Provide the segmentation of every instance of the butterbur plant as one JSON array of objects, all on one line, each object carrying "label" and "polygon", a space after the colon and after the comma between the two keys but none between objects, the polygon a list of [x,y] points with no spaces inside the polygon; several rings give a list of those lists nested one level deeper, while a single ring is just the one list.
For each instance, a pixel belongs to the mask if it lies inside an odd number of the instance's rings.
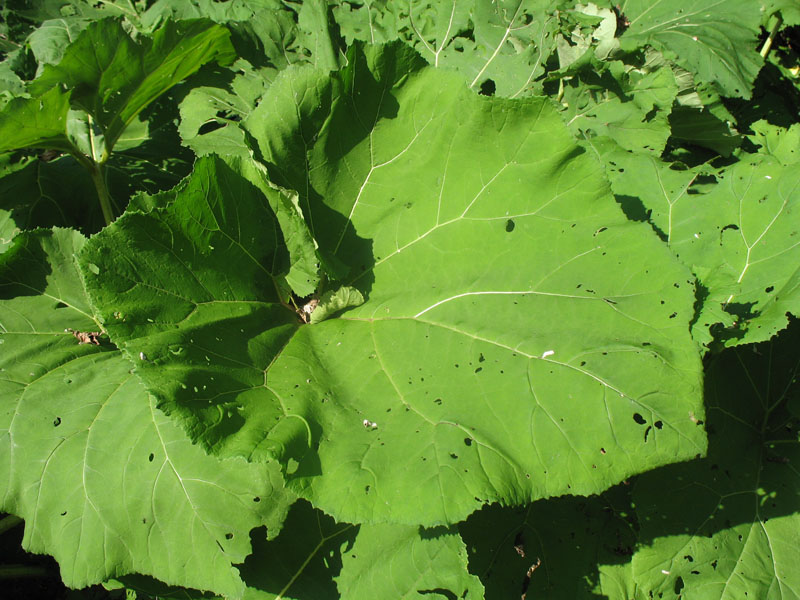
[{"label": "butterbur plant", "polygon": [[[2,511],[25,520],[22,548],[55,557],[66,587],[101,585],[130,597],[321,598],[795,598],[800,585],[793,564],[800,541],[797,421],[797,217],[797,11],[790,3],[719,0],[689,4],[546,1],[358,3],[334,1],[61,2],[40,10],[6,9],[8,49],[0,74],[8,84],[0,117],[4,154],[0,216],[0,403]],[[44,187],[47,170],[70,159],[87,167],[95,191],[76,200],[102,206],[103,228],[75,213],[56,226],[35,205],[75,206],[70,190]],[[147,145],[116,199],[102,173],[121,140],[134,150]],[[138,181],[136,174],[190,150],[195,155],[190,173],[177,184]]]}]

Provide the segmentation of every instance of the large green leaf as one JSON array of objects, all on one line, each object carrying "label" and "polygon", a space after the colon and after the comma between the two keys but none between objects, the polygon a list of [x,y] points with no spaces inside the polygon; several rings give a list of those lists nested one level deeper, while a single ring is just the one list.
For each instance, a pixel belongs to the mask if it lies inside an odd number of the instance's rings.
[{"label": "large green leaf", "polygon": [[641,525],[641,546],[633,557],[634,578],[642,597],[672,597],[673,592],[688,600],[714,600],[740,598],[800,598],[800,574],[796,567],[800,537],[800,480],[796,466],[800,459],[797,420],[797,377],[800,370],[800,330],[795,323],[773,341],[746,348],[729,349],[714,359],[707,372],[706,395],[708,410],[709,455],[705,459],[643,475],[638,481],[634,496]]},{"label": "large green leaf", "polygon": [[163,93],[206,63],[213,60],[223,63],[232,61],[234,54],[226,29],[207,20],[170,21],[153,34],[152,38],[142,36],[136,41],[132,40],[118,20],[104,19],[90,24],[65,51],[58,65],[46,65],[42,73],[30,86],[32,94],[40,94],[51,88],[63,86],[72,91],[71,102],[87,111],[103,129],[105,137],[105,149],[108,154],[123,131],[143,109]]},{"label": "large green leaf", "polygon": [[90,240],[83,258],[87,280],[111,335],[132,356],[147,355],[139,374],[168,411],[178,414],[192,436],[217,453],[281,457],[293,488],[341,521],[393,521],[427,525],[460,520],[487,501],[520,502],[552,495],[595,493],[638,471],[704,453],[705,437],[694,416],[701,415],[699,358],[688,331],[694,297],[692,278],[645,225],[629,223],[610,196],[599,163],[578,148],[547,100],[490,100],[471,93],[458,76],[428,67],[407,47],[396,45],[351,53],[348,68],[332,77],[321,71],[297,70],[296,94],[264,99],[269,110],[253,112],[250,125],[277,178],[300,192],[300,205],[322,252],[351,269],[344,281],[363,293],[365,304],[318,324],[303,326],[294,311],[281,304],[271,282],[288,270],[266,201],[217,160],[202,161],[172,202],[145,215],[129,214]]},{"label": "large green leaf", "polygon": [[705,289],[702,311],[695,328],[695,336],[705,344],[711,339],[701,331],[719,322],[732,326],[733,314],[739,322],[738,327],[722,334],[728,345],[765,341],[787,325],[786,313],[800,314],[800,298],[798,294],[800,249],[796,213],[800,199],[800,175],[795,164],[783,165],[771,157],[765,156],[737,163],[718,175],[716,184],[706,193],[692,193],[691,185],[703,170],[676,168],[654,157],[624,152],[613,152],[604,156],[608,163],[614,192],[626,198],[636,198],[651,212],[649,217],[654,227],[659,230],[677,256],[695,272]]},{"label": "large green leaf", "polygon": [[240,596],[244,586],[234,566],[250,553],[249,530],[265,523],[276,536],[293,496],[284,490],[276,464],[249,464],[239,458],[223,461],[208,456],[156,407],[132,372],[132,364],[104,339],[90,333],[98,330],[73,258],[86,241],[80,234],[66,229],[19,234],[0,262],[0,319],[2,350],[0,361],[0,395],[4,401],[0,419],[0,471],[1,509],[26,519],[24,546],[30,552],[53,554],[60,563],[62,577],[68,586],[83,587],[128,573],[146,573],[169,583]]},{"label": "large green leaf", "polygon": [[754,81],[763,61],[756,50],[757,37],[760,31],[760,13],[758,3],[751,0],[698,0],[677,2],[665,0],[624,0],[617,5],[630,24],[622,37],[623,44],[632,46],[650,44],[673,55],[678,63],[695,73],[699,81],[712,82],[724,96],[750,98]]}]

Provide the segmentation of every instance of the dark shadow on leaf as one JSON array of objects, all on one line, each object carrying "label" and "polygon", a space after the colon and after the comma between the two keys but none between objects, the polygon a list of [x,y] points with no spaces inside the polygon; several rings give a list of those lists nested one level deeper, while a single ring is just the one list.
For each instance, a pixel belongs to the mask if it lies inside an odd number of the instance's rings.
[{"label": "dark shadow on leaf", "polygon": [[632,221],[649,223],[658,236],[665,242],[667,241],[667,236],[660,228],[650,221],[652,210],[645,207],[640,198],[635,196],[623,195],[615,195],[615,199],[622,209],[627,218]]},{"label": "dark shadow on leaf", "polygon": [[[470,572],[481,577],[488,597],[519,597],[519,586],[531,564],[541,557],[541,566],[532,574],[528,597],[557,599],[602,598],[595,590],[601,581],[598,566],[627,564],[638,548],[646,548],[669,536],[690,535],[711,553],[723,553],[723,542],[713,542],[711,536],[733,527],[766,524],[773,519],[800,513],[800,481],[795,470],[800,458],[797,442],[800,425],[786,404],[800,393],[800,323],[793,318],[791,326],[770,342],[728,349],[710,358],[705,385],[708,423],[696,418],[697,427],[707,427],[709,446],[707,457],[659,468],[611,488],[599,496],[554,498],[511,509],[493,505],[474,513],[458,527],[468,548]],[[687,551],[685,556],[664,555],[665,589],[690,591],[694,573],[716,568],[711,559],[701,564]],[[725,542],[727,556],[742,557],[747,538],[730,535]],[[663,566],[654,565],[657,574]]]},{"label": "dark shadow on leaf", "polygon": [[271,540],[267,540],[267,532],[264,526],[253,530],[250,535],[253,550],[244,563],[236,566],[248,587],[274,595],[284,592],[284,597],[300,600],[314,600],[339,597],[334,578],[338,576],[342,567],[342,554],[351,549],[358,531],[358,526],[336,523],[333,518],[314,508],[306,501],[301,499],[293,504],[278,536]]}]

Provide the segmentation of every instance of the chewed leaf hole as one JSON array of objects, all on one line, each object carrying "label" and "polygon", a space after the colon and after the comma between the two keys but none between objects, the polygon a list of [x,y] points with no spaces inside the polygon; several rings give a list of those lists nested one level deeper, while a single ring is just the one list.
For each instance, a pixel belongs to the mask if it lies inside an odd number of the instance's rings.
[{"label": "chewed leaf hole", "polygon": [[58,427],[61,423],[62,421],[60,417],[56,417],[53,422],[54,427]]},{"label": "chewed leaf hole", "polygon": [[466,446],[471,446],[473,441],[471,438],[466,438],[465,437],[464,442]]},{"label": "chewed leaf hole", "polygon": [[255,497],[254,496],[253,501],[257,503],[261,501],[260,497]]},{"label": "chewed leaf hole", "polygon": [[495,82],[491,79],[485,79],[481,84],[479,94],[486,96],[494,96],[496,90],[496,86]]},{"label": "chewed leaf hole", "polygon": [[154,453],[150,453],[148,459],[151,462],[153,462],[154,458]]},{"label": "chewed leaf hole", "polygon": [[233,534],[231,533],[226,533],[225,535],[225,539],[227,540],[231,540],[233,538]]},{"label": "chewed leaf hole", "polygon": [[646,424],[647,422],[642,415],[638,413],[634,413],[633,418],[633,419],[637,424],[642,425]]},{"label": "chewed leaf hole", "polygon": [[660,420],[659,420],[654,423],[654,425],[655,427],[660,430],[663,426],[663,422]]},{"label": "chewed leaf hole", "polygon": [[514,231],[515,227],[515,224],[513,220],[509,219],[506,223],[505,230],[506,232],[510,232]]}]

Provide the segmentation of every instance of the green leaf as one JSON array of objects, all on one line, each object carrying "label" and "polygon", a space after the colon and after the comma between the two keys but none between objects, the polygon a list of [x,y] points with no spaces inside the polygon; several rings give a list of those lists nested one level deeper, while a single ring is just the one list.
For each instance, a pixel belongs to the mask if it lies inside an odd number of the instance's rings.
[{"label": "green leaf", "polygon": [[798,326],[796,322],[773,341],[746,348],[729,349],[714,359],[707,372],[706,383],[709,453],[706,458],[644,475],[637,482],[634,496],[641,525],[641,545],[633,557],[635,582],[642,597],[669,595],[678,590],[683,598],[721,599],[726,598],[796,598],[800,580],[795,564],[800,536],[800,480],[794,466],[799,461],[797,420],[786,409],[787,401],[797,396],[797,377],[800,367]]},{"label": "green leaf", "polygon": [[732,127],[730,122],[726,122],[721,120],[708,111],[685,107],[676,107],[670,115],[669,122],[672,132],[672,137],[674,141],[682,142],[712,149],[721,155],[727,157],[740,145],[742,139]]},{"label": "green leaf", "polygon": [[347,41],[359,40],[374,43],[386,42],[399,38],[411,45],[433,66],[457,70],[472,88],[505,97],[519,97],[541,92],[541,83],[536,83],[544,73],[545,63],[556,47],[555,33],[559,24],[552,0],[503,0],[498,2],[433,0],[415,0],[399,8],[388,2],[363,3],[359,6],[348,2],[336,2],[332,12]]},{"label": "green leaf", "polygon": [[[689,416],[701,414],[699,357],[687,328],[693,313],[693,279],[646,226],[629,223],[609,194],[600,164],[577,146],[547,99],[517,101],[483,98],[469,91],[458,76],[428,67],[408,47],[395,45],[351,52],[348,67],[332,77],[322,71],[294,70],[295,94],[269,95],[258,125],[260,148],[283,184],[292,183],[320,250],[350,267],[352,274],[341,283],[357,288],[367,301],[323,323],[302,327],[293,311],[281,304],[273,285],[289,270],[265,200],[218,162],[200,161],[194,175],[165,208],[126,216],[90,240],[82,257],[88,284],[113,339],[132,356],[148,355],[140,374],[167,410],[179,417],[193,438],[220,455],[277,456],[285,463],[290,486],[337,519],[351,522],[390,521],[429,525],[460,520],[487,501],[520,502],[552,495],[596,493],[636,472],[704,452],[704,435]],[[589,463],[602,447],[608,452],[599,463]],[[657,430],[646,439],[643,431],[657,422]],[[127,320],[113,322],[113,311],[121,311]]]},{"label": "green leaf", "polygon": [[800,124],[795,124],[788,128],[771,125],[767,120],[760,120],[750,126],[754,134],[748,137],[752,142],[760,146],[759,152],[774,157],[785,165],[800,163],[800,153],[798,149],[800,145]]},{"label": "green leaf", "polygon": [[333,316],[338,312],[347,308],[360,306],[365,300],[361,292],[355,288],[348,286],[343,286],[335,290],[329,290],[323,294],[319,300],[319,304],[314,308],[310,318],[310,323],[319,323]]},{"label": "green leaf", "polygon": [[0,112],[0,152],[29,147],[53,149],[69,152],[76,151],[67,134],[67,116],[69,109],[70,93],[54,87],[37,98],[13,98]]},{"label": "green leaf", "polygon": [[[285,413],[264,379],[264,372],[301,322],[295,312],[281,302],[286,286],[283,278],[289,267],[276,219],[263,192],[217,157],[198,160],[192,176],[172,192],[159,195],[160,206],[146,214],[128,211],[112,226],[93,237],[82,256],[82,268],[95,302],[115,340],[139,366],[138,371],[166,409],[192,419],[200,413],[203,424],[184,423],[194,437],[201,437],[216,453],[241,454],[257,460],[266,452],[280,457],[294,446],[264,436]],[[304,418],[290,417],[290,424],[304,425]],[[120,262],[115,266],[106,261],[112,254]],[[257,407],[248,403],[246,397],[259,398]],[[255,438],[261,446],[258,450],[251,445]],[[117,311],[125,316],[115,320]]]},{"label": "green leaf", "polygon": [[[228,163],[262,191],[269,201],[271,208],[277,219],[289,256],[290,267],[285,276],[286,282],[294,293],[301,298],[309,296],[318,291],[321,278],[320,264],[322,260],[317,251],[317,245],[310,232],[299,205],[298,193],[280,188],[270,182],[265,167],[253,159],[229,159]],[[343,304],[337,310],[344,308]]]},{"label": "green leaf", "polygon": [[621,196],[637,198],[651,214],[650,219],[679,258],[694,271],[707,292],[694,331],[699,343],[709,343],[708,328],[721,321],[728,326],[739,320],[737,328],[719,333],[720,340],[729,345],[765,341],[787,325],[786,313],[800,314],[798,287],[800,247],[794,214],[800,201],[800,176],[795,165],[785,166],[768,158],[739,162],[722,172],[707,193],[691,193],[691,184],[701,174],[701,170],[678,170],[654,157],[619,152],[606,156],[614,192]]},{"label": "green leaf", "polygon": [[223,63],[232,61],[234,54],[227,30],[206,20],[168,22],[150,38],[142,37],[137,41],[132,40],[118,20],[106,19],[93,22],[65,51],[62,60],[56,65],[46,65],[42,73],[30,86],[32,94],[41,94],[50,88],[63,86],[72,91],[71,101],[91,115],[104,130],[106,154],[110,154],[111,150],[123,131],[145,107],[174,85],[212,60]]},{"label": "green leaf", "polygon": [[[124,357],[100,335],[89,333],[101,330],[92,315],[73,257],[86,241],[76,231],[58,230],[20,233],[0,260],[0,318],[3,350],[0,362],[0,393],[7,405],[0,420],[2,456],[0,463],[1,510],[22,516],[26,522],[23,546],[30,552],[52,554],[59,562],[65,584],[78,588],[99,583],[110,577],[136,572],[150,575],[168,583],[240,596],[244,587],[234,566],[250,553],[249,530],[265,523],[275,536],[293,498],[285,491],[276,464],[248,464],[242,459],[222,461],[208,456],[163,414],[157,411]],[[89,335],[89,343],[81,343],[79,332]]]},{"label": "green leaf", "polygon": [[444,528],[428,530],[413,526],[379,524],[360,526],[355,543],[343,556],[341,574],[336,580],[340,599],[353,600],[363,598],[387,598],[410,599],[432,594],[469,600],[483,599],[483,587],[477,577],[468,573],[466,548],[456,530]]},{"label": "green leaf", "polygon": [[66,49],[90,23],[88,19],[77,18],[60,18],[43,21],[39,27],[32,32],[27,41],[41,70],[45,64],[57,64],[62,58]]},{"label": "green leaf", "polygon": [[612,137],[621,147],[632,150],[645,150],[659,155],[663,150],[670,134],[668,117],[678,90],[672,70],[665,66],[649,72],[628,66],[619,61],[611,61],[607,71],[600,73],[589,72],[574,78],[565,85],[563,97],[564,119],[577,138],[591,138],[602,136]]},{"label": "green leaf", "polygon": [[618,8],[631,24],[622,37],[623,47],[635,47],[650,44],[674,56],[677,63],[694,72],[700,81],[712,82],[724,96],[750,98],[755,78],[763,62],[756,49],[757,39],[760,32],[760,15],[758,3],[751,0],[700,0],[675,2],[664,0],[623,0]]},{"label": "green leaf", "polygon": [[4,253],[9,247],[15,235],[19,234],[20,229],[15,221],[11,211],[0,209],[0,254]]},{"label": "green leaf", "polygon": [[248,63],[240,58],[233,66],[238,70],[230,83],[224,87],[201,86],[193,87],[180,104],[180,122],[178,129],[184,144],[189,147],[199,156],[210,154],[246,156],[250,154],[243,131],[237,123],[247,118],[268,86],[268,82],[261,71],[256,70]]},{"label": "green leaf", "polygon": [[96,201],[96,194],[90,178],[83,167],[70,156],[62,156],[49,161],[41,159],[32,159],[13,172],[0,178],[0,208],[12,211],[15,220],[21,228],[28,229],[56,226],[63,227],[73,227],[87,232],[98,231],[103,224],[102,215]]}]

